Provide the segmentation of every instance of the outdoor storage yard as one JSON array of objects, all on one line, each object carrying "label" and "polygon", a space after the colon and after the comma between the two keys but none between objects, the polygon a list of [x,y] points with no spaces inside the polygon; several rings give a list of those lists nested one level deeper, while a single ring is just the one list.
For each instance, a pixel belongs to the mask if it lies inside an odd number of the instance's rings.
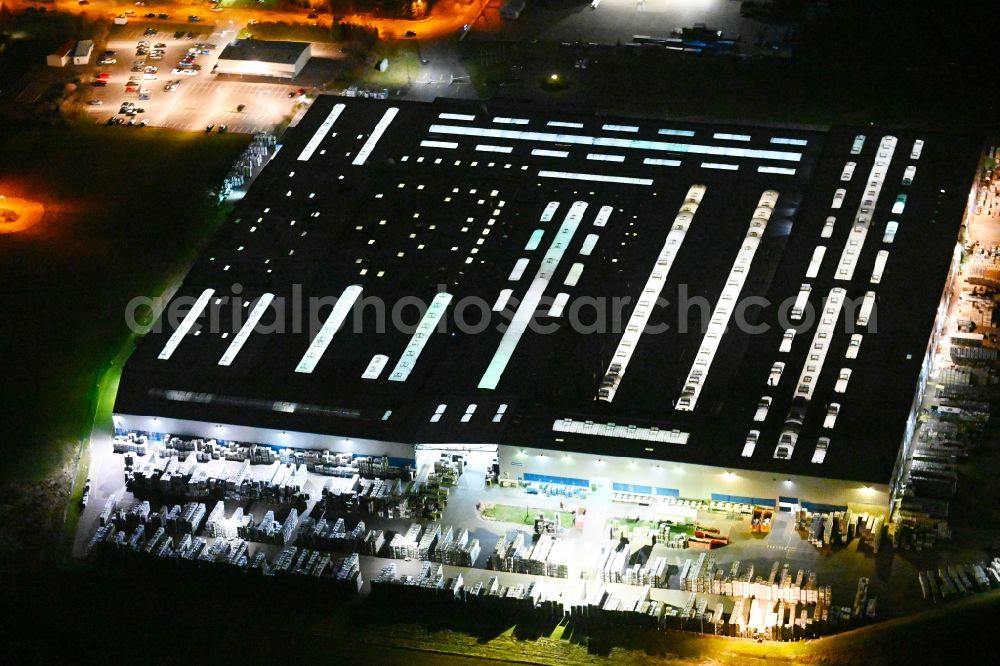
[{"label": "outdoor storage yard", "polygon": [[[204,561],[209,551],[218,560],[260,566],[265,557],[277,572],[298,566],[285,550],[289,543],[327,558],[333,571],[354,570],[349,586],[367,595],[390,566],[396,575],[419,578],[432,560],[442,564],[445,577],[461,576],[467,590],[496,576],[501,586],[533,585],[569,600],[583,579],[589,587],[602,584],[625,608],[646,596],[676,614],[703,606],[728,616],[743,599],[737,579],[729,584],[714,569],[753,575],[744,584],[759,597],[774,579],[775,600],[792,593],[812,596],[813,603],[800,605],[813,617],[816,595],[825,603],[834,627],[849,627],[864,618],[851,618],[859,578],[870,578],[869,596],[893,604],[893,613],[922,607],[915,576],[889,553],[873,554],[871,543],[856,539],[844,546],[818,548],[802,538],[789,514],[776,516],[769,534],[752,534],[750,516],[728,511],[693,509],[684,500],[655,507],[613,501],[608,492],[583,493],[583,498],[485,485],[485,472],[493,454],[473,451],[462,456],[464,469],[451,486],[442,484],[447,499],[436,521],[413,513],[413,502],[374,499],[378,491],[354,493],[320,502],[324,489],[363,490],[362,476],[332,476],[331,467],[290,480],[281,502],[263,490],[279,468],[293,478],[297,467],[274,462],[278,455],[268,450],[254,453],[259,464],[220,459],[195,464],[197,453],[181,449],[168,456],[161,442],[144,447],[119,436],[116,447],[133,451],[112,454],[110,441],[97,447],[90,499],[75,544],[76,554],[112,558],[111,552],[129,551],[128,538],[119,546],[110,545],[115,529],[100,532],[104,545],[94,544],[94,535],[103,519],[111,523],[107,500],[114,494],[127,537],[134,536],[140,502],[146,500],[151,518],[161,507],[182,504],[192,526],[176,515],[161,522],[178,550],[164,546],[170,539],[150,539],[152,528],[134,539],[133,550],[170,557],[200,535],[206,540],[204,550],[189,556]],[[565,567],[528,561],[519,566],[497,560],[497,541],[511,540],[510,532],[521,532],[528,554],[534,540],[563,542]],[[598,552],[621,537],[632,539],[630,560],[646,567],[618,565],[616,574],[593,569]],[[209,479],[246,478],[225,493],[224,509],[215,509],[217,498],[191,496],[195,487],[182,481],[202,474]],[[686,547],[697,528],[717,531],[730,544],[706,551]],[[386,488],[395,474],[412,497],[417,486],[436,479],[428,469],[409,482],[404,471],[383,467]],[[579,514],[574,527],[550,527],[549,535],[533,537],[533,517],[540,512],[550,519],[563,509],[560,525],[573,524],[571,513]],[[174,460],[166,475],[151,474],[152,485],[141,479],[158,461],[161,469]],[[131,462],[133,495],[124,484],[123,469],[127,455]],[[422,537],[407,543],[406,535],[417,521],[423,525]],[[444,549],[448,533],[467,547]],[[454,475],[455,463],[447,464],[453,471],[438,473],[444,483]],[[353,462],[355,473],[366,471],[364,459]],[[427,535],[437,535],[438,555],[427,550],[435,540]],[[170,444],[185,449],[198,445],[175,440]],[[485,518],[482,514],[498,515],[506,521]],[[278,521],[268,527],[268,511]],[[422,504],[433,516],[438,509]],[[655,533],[658,545],[648,547]],[[348,553],[360,553],[355,563]],[[251,521],[236,518],[245,512]],[[293,491],[301,483],[301,496]]]}]

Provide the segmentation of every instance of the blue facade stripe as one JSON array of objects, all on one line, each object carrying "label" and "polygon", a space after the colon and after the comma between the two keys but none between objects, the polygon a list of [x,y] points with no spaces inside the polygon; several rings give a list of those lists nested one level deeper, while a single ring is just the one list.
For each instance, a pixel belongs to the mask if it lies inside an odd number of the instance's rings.
[{"label": "blue facade stripe", "polygon": [[588,479],[584,479],[569,477],[554,476],[529,473],[524,473],[523,476],[524,481],[543,483],[548,483],[565,485],[577,487],[589,488],[590,484]]}]

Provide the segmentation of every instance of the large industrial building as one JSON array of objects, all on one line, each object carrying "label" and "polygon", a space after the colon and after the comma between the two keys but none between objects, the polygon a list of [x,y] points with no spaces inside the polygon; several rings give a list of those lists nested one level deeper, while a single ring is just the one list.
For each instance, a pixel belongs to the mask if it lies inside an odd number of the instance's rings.
[{"label": "large industrial building", "polygon": [[125,368],[115,410],[118,430],[209,437],[277,446],[318,447],[420,463],[447,447],[496,451],[503,479],[601,487],[647,494],[796,507],[888,506],[900,458],[913,431],[922,387],[958,255],[956,248],[980,145],[976,138],[873,128],[806,131],[605,117],[486,103],[407,103],[321,97],[293,130],[178,290],[154,330],[143,339]]},{"label": "large industrial building", "polygon": [[273,41],[254,39],[234,40],[225,46],[213,70],[217,74],[250,75],[294,79],[302,70],[311,57],[311,44],[307,42],[281,41]]}]

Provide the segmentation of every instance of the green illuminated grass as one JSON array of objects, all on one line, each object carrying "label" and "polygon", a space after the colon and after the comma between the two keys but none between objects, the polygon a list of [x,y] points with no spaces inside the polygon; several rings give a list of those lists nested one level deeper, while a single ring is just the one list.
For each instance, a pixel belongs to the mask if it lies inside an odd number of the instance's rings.
[{"label": "green illuminated grass", "polygon": [[[551,518],[555,512],[539,508],[529,508],[525,506],[519,506],[496,504],[483,510],[482,515],[486,518],[502,522],[533,526],[535,519],[539,513],[544,513],[547,517]],[[573,513],[559,512],[560,525],[565,528],[573,527],[575,519]]]}]

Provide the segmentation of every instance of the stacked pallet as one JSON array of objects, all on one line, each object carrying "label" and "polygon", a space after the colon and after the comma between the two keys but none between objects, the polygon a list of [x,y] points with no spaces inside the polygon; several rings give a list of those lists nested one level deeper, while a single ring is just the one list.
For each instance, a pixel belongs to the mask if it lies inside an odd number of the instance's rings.
[{"label": "stacked pallet", "polygon": [[423,535],[418,543],[417,552],[417,558],[426,561],[432,559],[434,551],[441,533],[441,526],[433,523],[424,530]]},{"label": "stacked pallet", "polygon": [[[452,526],[445,525],[440,527],[440,532],[436,546],[430,554],[429,559],[437,562],[446,563],[446,553],[455,539],[455,532]],[[465,534],[465,543],[468,539],[466,529]],[[459,537],[462,537],[460,532]]]},{"label": "stacked pallet", "polygon": [[553,545],[549,552],[545,565],[545,575],[552,577],[565,578],[569,578],[569,564],[572,558],[572,544],[568,541],[564,539],[554,539]]},{"label": "stacked pallet", "polygon": [[551,535],[544,534],[539,536],[538,540],[530,552],[527,562],[527,573],[534,575],[545,575],[546,571],[546,562],[555,540]]},{"label": "stacked pallet", "polygon": [[510,531],[498,540],[490,560],[490,567],[498,571],[520,572],[522,568],[522,561],[527,559],[528,554],[525,545],[526,540],[524,532]]},{"label": "stacked pallet", "polygon": [[370,555],[377,556],[381,551],[386,542],[383,530],[370,530],[365,537],[361,547],[361,552]]},{"label": "stacked pallet", "polygon": [[390,542],[390,547],[391,557],[398,559],[415,559],[418,557],[419,539],[421,532],[421,526],[416,523],[412,523],[405,534],[395,534]]}]

